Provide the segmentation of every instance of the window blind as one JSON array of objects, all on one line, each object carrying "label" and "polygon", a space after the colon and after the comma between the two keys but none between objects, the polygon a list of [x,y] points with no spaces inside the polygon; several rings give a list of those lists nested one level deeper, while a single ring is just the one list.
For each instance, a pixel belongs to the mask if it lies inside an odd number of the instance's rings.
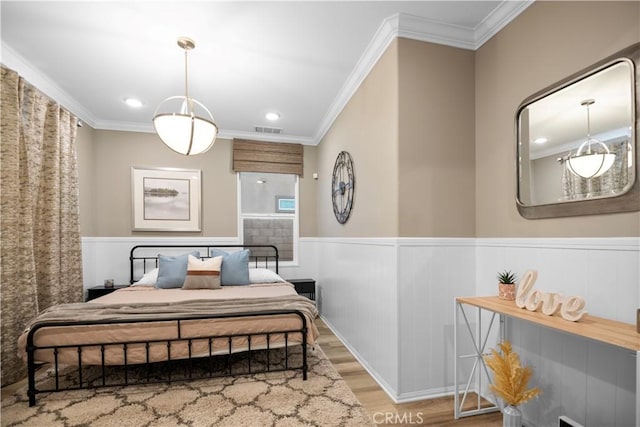
[{"label": "window blind", "polygon": [[236,172],[253,172],[276,173],[295,174],[301,176],[303,175],[303,148],[302,144],[280,143],[266,142],[238,139],[233,139],[233,170]]}]

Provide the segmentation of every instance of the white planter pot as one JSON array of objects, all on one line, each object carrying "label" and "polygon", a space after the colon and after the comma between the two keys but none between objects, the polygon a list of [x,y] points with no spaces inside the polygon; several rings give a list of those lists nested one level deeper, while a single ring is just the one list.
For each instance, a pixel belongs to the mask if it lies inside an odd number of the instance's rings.
[{"label": "white planter pot", "polygon": [[522,427],[522,413],[518,407],[509,405],[504,407],[502,411],[503,415],[503,427]]}]

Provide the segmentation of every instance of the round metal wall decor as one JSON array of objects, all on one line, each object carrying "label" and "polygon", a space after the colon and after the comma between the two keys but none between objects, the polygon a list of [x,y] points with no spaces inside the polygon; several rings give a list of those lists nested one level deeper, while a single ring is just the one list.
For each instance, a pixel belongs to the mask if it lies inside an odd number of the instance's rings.
[{"label": "round metal wall decor", "polygon": [[332,179],[332,200],[334,213],[337,220],[340,224],[344,224],[349,218],[353,205],[353,201],[355,186],[355,178],[352,158],[348,152],[343,151],[338,154],[334,167]]}]

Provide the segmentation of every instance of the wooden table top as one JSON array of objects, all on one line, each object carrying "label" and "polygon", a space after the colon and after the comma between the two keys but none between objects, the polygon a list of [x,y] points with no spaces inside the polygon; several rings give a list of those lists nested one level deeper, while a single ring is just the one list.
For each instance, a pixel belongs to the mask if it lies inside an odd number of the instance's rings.
[{"label": "wooden table top", "polygon": [[568,321],[559,316],[547,316],[540,312],[533,312],[517,307],[514,301],[508,301],[500,299],[496,296],[487,296],[485,297],[456,297],[457,302],[474,306],[508,316],[530,322],[553,329],[621,347],[638,352],[640,348],[640,334],[636,329],[636,325],[585,314],[578,322]]}]

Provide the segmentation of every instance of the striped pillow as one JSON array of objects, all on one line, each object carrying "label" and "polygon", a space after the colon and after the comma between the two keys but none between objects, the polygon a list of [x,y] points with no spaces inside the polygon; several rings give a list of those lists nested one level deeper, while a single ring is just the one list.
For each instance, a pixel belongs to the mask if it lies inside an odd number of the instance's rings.
[{"label": "striped pillow", "polygon": [[217,289],[221,287],[220,280],[220,272],[222,261],[222,256],[201,260],[189,254],[187,273],[182,289]]}]

